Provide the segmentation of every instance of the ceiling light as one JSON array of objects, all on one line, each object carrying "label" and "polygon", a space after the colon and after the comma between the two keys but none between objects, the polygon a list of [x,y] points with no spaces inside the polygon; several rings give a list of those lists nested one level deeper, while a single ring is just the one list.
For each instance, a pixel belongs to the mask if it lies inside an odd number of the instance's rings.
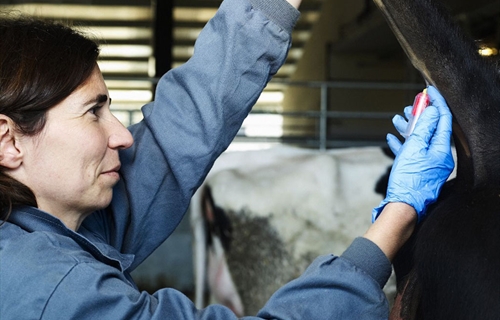
[{"label": "ceiling light", "polygon": [[479,49],[479,52],[481,56],[487,56],[485,57],[497,55],[498,53],[498,49],[494,47],[483,47]]}]

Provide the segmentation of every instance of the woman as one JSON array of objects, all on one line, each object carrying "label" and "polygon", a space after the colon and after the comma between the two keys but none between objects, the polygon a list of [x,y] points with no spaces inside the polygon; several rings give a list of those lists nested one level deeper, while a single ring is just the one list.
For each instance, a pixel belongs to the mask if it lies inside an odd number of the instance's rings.
[{"label": "woman", "polygon": [[[155,101],[143,107],[144,121],[126,130],[110,112],[111,99],[96,63],[98,48],[94,42],[63,26],[24,19],[2,18],[0,28],[0,145],[2,226],[0,232],[0,318],[8,319],[233,319],[237,316],[224,306],[211,306],[203,310],[196,310],[190,300],[175,290],[163,289],[152,295],[138,291],[129,274],[170,235],[182,218],[193,193],[202,181],[218,155],[226,149],[267,82],[285,61],[293,26],[298,17],[298,0],[225,0],[217,13],[200,34],[193,57],[184,65],[167,73],[159,82]],[[415,224],[415,203],[388,203],[366,238],[360,238],[341,259],[332,255],[319,258],[302,277],[281,289],[257,315],[261,318],[331,319],[333,313],[344,309],[332,307],[337,298],[345,293],[341,285],[345,279],[353,278],[352,287],[369,284],[365,292],[376,296],[363,306],[351,309],[352,315],[370,313],[372,318],[387,317],[387,302],[380,288],[385,283],[389,260]],[[430,107],[422,117],[422,124],[415,132],[425,133],[426,140],[411,139],[402,147],[409,150],[427,148],[434,143],[431,137],[446,135],[445,125],[434,135],[437,123],[447,123],[435,107]],[[344,268],[350,269],[340,281],[331,275]],[[384,232],[399,240],[378,236],[382,224]],[[424,161],[432,178],[434,164]],[[360,299],[352,296],[353,306]]]}]

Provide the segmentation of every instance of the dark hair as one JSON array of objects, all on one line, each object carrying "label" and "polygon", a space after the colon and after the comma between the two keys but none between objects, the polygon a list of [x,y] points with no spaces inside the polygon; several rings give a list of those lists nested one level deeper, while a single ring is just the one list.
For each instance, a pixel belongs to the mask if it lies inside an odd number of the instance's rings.
[{"label": "dark hair", "polygon": [[[45,124],[47,110],[61,102],[89,78],[96,65],[99,52],[98,44],[69,27],[59,23],[45,21],[29,17],[23,17],[4,14],[0,14],[0,114],[4,114],[13,120],[21,134],[30,135],[35,135],[41,131]],[[4,168],[0,168],[0,217],[6,220],[10,214],[12,206],[23,205],[37,206],[36,198],[29,188],[6,174]]]}]

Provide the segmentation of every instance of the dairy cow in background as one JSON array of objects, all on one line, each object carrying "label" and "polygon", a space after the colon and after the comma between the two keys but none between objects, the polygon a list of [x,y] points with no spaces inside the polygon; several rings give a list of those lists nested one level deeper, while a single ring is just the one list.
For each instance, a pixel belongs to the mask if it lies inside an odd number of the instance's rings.
[{"label": "dairy cow in background", "polygon": [[[381,196],[374,192],[375,184],[392,162],[378,147],[339,149],[324,152],[286,147],[278,147],[269,150],[225,153],[218,159],[206,180],[193,199],[191,211],[195,242],[197,305],[202,308],[204,283],[208,283],[210,292],[215,301],[226,305],[242,316],[255,314],[278,288],[301,274],[313,259],[322,254],[341,254],[356,236],[362,235],[371,223],[371,209],[380,202]],[[385,292],[390,295],[394,292],[394,286],[388,285]]]}]

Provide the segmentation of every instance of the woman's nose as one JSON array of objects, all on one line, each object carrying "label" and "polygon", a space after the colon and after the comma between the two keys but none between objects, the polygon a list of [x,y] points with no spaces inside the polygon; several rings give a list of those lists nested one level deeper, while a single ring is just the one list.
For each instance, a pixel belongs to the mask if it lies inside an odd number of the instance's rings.
[{"label": "woman's nose", "polygon": [[112,119],[110,125],[110,129],[109,133],[108,144],[109,148],[114,149],[126,149],[133,145],[134,140],[129,130],[112,114]]}]

